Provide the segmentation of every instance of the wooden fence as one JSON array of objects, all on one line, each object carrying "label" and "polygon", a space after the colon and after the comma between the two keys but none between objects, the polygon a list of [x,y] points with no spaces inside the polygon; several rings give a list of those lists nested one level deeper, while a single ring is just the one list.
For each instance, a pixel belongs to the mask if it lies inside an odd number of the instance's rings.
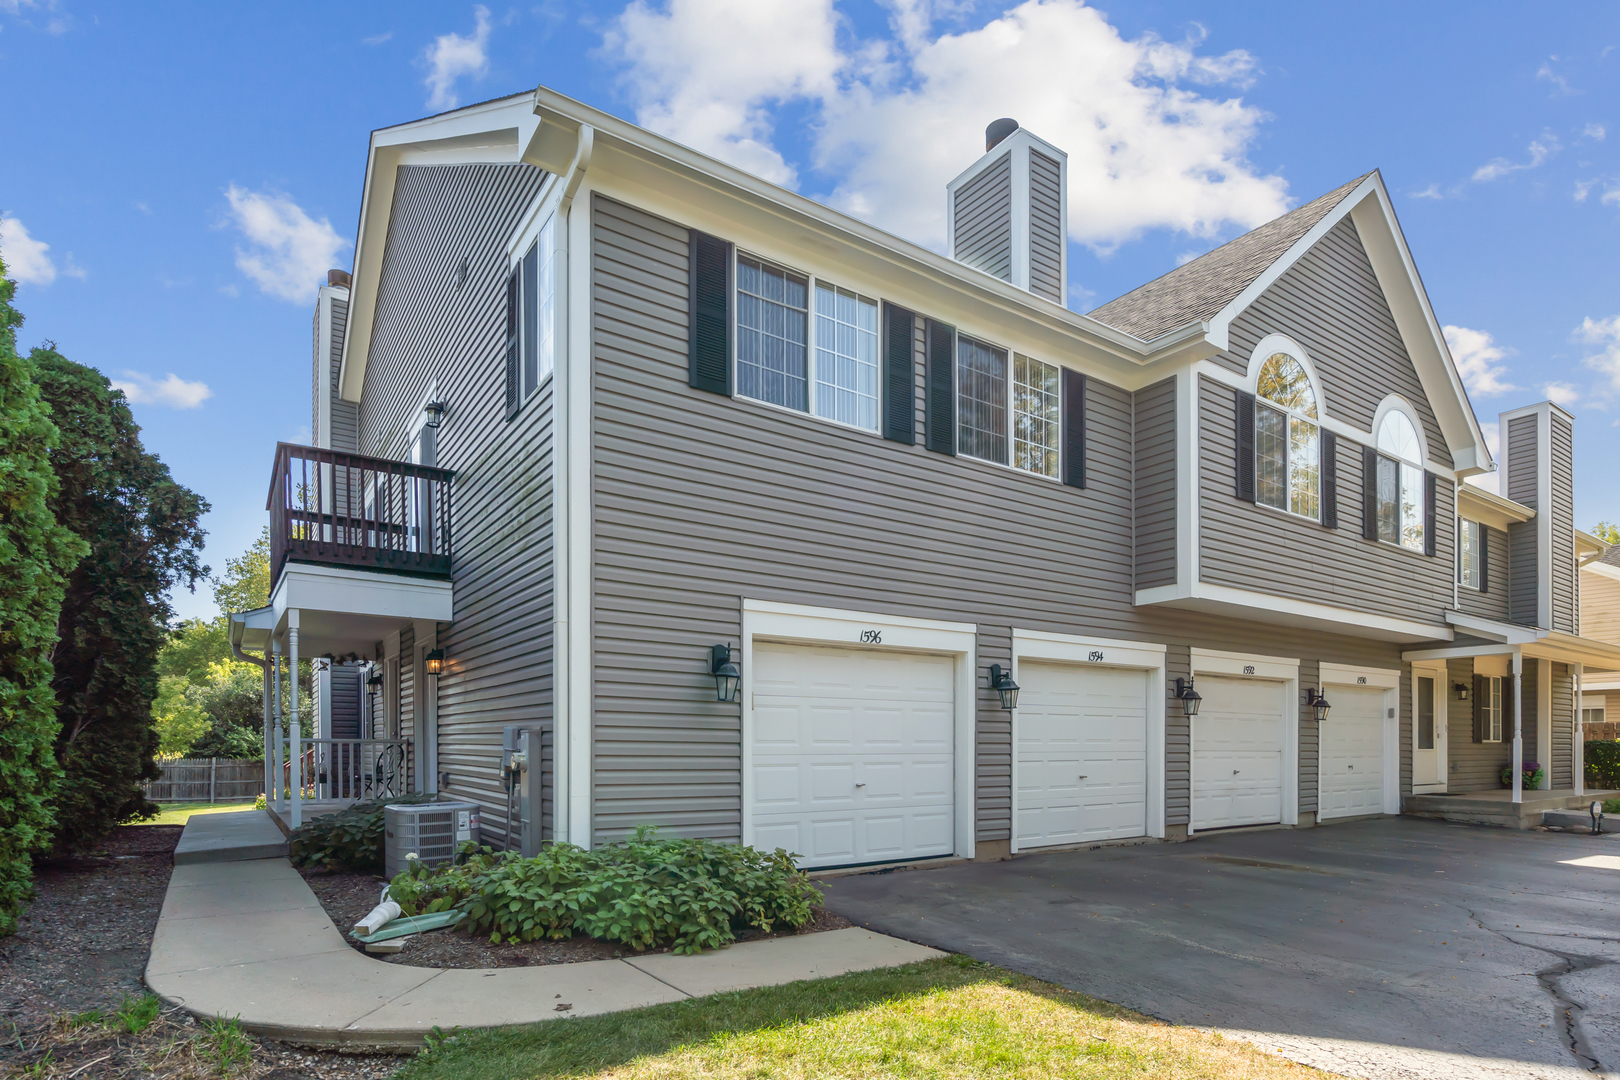
[{"label": "wooden fence", "polygon": [[1610,722],[1587,723],[1583,724],[1584,741],[1606,741],[1620,739],[1620,722]]},{"label": "wooden fence", "polygon": [[264,791],[264,769],[262,760],[254,759],[182,758],[157,761],[163,775],[146,786],[146,797],[155,802],[196,802],[223,803],[249,801],[257,798]]}]

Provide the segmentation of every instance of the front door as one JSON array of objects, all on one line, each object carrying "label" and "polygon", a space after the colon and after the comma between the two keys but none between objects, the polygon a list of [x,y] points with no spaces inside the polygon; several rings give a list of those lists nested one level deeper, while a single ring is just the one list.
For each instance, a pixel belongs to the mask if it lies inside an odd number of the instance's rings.
[{"label": "front door", "polygon": [[1413,684],[1413,792],[1445,791],[1446,731],[1444,680],[1437,673],[1415,669]]}]

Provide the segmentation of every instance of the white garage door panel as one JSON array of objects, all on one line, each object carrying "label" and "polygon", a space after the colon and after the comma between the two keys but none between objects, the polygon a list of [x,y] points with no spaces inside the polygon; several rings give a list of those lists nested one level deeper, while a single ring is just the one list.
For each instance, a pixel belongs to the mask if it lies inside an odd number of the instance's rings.
[{"label": "white garage door panel", "polygon": [[765,850],[781,847],[800,854],[802,866],[822,866],[948,854],[954,851],[954,661],[948,657],[819,647],[756,643],[753,655],[750,804],[753,844]]},{"label": "white garage door panel", "polygon": [[1319,816],[1326,818],[1383,813],[1383,771],[1384,691],[1376,688],[1332,685],[1327,692],[1331,707],[1328,718],[1319,725]]},{"label": "white garage door panel", "polygon": [[1284,733],[1281,682],[1200,675],[1195,684],[1203,699],[1199,713],[1193,720],[1193,767],[1192,824],[1195,830],[1280,822]]},{"label": "white garage door panel", "polygon": [[1138,670],[1025,662],[1019,667],[1017,836],[1020,849],[1144,835],[1146,831],[1146,709],[1147,675]]}]

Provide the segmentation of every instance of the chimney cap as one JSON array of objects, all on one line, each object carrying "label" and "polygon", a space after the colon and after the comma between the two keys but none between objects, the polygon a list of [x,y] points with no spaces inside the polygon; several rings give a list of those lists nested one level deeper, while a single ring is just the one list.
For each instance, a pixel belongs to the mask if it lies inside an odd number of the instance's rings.
[{"label": "chimney cap", "polygon": [[327,285],[331,287],[339,287],[348,288],[351,284],[351,274],[347,271],[339,269],[330,269],[327,274]]},{"label": "chimney cap", "polygon": [[994,121],[985,128],[986,153],[1019,129],[1019,123],[1011,118],[1002,118]]}]

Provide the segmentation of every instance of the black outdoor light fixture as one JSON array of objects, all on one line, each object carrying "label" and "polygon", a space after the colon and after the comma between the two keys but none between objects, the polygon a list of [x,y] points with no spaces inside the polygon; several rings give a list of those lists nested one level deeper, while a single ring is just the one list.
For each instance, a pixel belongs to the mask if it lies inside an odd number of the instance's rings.
[{"label": "black outdoor light fixture", "polygon": [[1470,701],[1471,689],[1466,683],[1461,682],[1453,683],[1453,691],[1457,701]]},{"label": "black outdoor light fixture", "polygon": [[710,666],[715,682],[717,702],[730,702],[736,700],[740,687],[740,671],[733,659],[732,647],[728,644],[717,644],[711,647]]},{"label": "black outdoor light fixture", "polygon": [[1016,709],[1020,687],[1013,679],[1009,669],[1004,669],[998,664],[992,664],[990,668],[989,681],[990,687],[999,693],[1002,711],[1012,711]]},{"label": "black outdoor light fixture", "polygon": [[373,667],[367,679],[367,686],[370,691],[375,692],[379,690],[383,681],[383,677],[379,668]]},{"label": "black outdoor light fixture", "polygon": [[437,676],[441,674],[443,669],[445,654],[443,649],[436,648],[424,655],[426,673]]},{"label": "black outdoor light fixture", "polygon": [[447,409],[447,403],[442,400],[431,400],[423,405],[423,411],[426,415],[425,426],[436,431],[440,426],[443,416]]},{"label": "black outdoor light fixture", "polygon": [[1197,715],[1202,699],[1194,688],[1194,682],[1192,678],[1184,679],[1178,677],[1176,681],[1176,692],[1175,696],[1181,703],[1185,717],[1191,718]]},{"label": "black outdoor light fixture", "polygon": [[1319,690],[1312,688],[1307,691],[1307,704],[1313,708],[1315,718],[1319,723],[1326,720],[1331,706],[1328,700]]}]

